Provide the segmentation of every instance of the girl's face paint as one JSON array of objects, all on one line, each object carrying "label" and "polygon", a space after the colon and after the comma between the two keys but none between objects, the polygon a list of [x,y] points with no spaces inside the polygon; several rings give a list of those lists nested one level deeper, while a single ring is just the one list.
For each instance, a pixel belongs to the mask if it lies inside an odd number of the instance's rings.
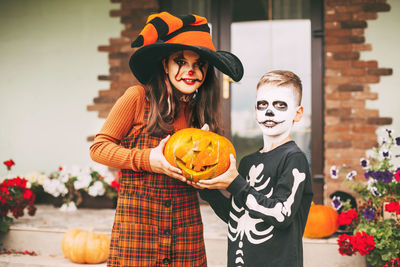
[{"label": "girl's face paint", "polygon": [[191,94],[195,92],[203,83],[205,79],[208,66],[207,62],[202,60],[199,55],[195,52],[190,50],[185,50],[183,51],[179,51],[170,55],[167,61],[163,61],[165,71],[168,76],[170,81],[173,86],[181,92],[185,94]]}]

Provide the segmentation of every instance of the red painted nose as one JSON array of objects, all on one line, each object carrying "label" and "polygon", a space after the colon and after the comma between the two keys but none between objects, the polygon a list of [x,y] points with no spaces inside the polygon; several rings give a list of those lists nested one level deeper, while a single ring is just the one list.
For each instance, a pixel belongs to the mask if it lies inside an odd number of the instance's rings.
[{"label": "red painted nose", "polygon": [[188,75],[193,76],[194,75],[194,71],[193,70],[189,70],[188,73]]}]

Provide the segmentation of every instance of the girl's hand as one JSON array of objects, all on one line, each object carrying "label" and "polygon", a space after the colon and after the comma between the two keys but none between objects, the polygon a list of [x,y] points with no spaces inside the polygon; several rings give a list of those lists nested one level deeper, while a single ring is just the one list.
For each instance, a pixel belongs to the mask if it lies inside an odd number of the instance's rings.
[{"label": "girl's hand", "polygon": [[209,125],[206,123],[202,126],[201,130],[209,131]]},{"label": "girl's hand", "polygon": [[169,176],[182,181],[183,182],[187,182],[186,178],[182,175],[182,173],[180,169],[171,165],[165,158],[163,152],[166,143],[170,137],[171,136],[167,136],[167,137],[161,140],[158,146],[152,149],[150,153],[149,159],[150,161],[150,165],[153,172],[158,173],[165,174]]},{"label": "girl's hand", "polygon": [[205,188],[212,189],[226,189],[238,175],[239,174],[236,168],[236,161],[233,155],[231,153],[230,158],[230,165],[227,171],[219,176],[209,180],[201,180],[197,182],[197,186],[198,186],[203,189]]}]

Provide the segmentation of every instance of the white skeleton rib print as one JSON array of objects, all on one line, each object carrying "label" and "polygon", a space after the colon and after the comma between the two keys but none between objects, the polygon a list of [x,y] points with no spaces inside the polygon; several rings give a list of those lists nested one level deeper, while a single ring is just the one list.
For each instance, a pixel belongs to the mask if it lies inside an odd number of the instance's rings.
[{"label": "white skeleton rib print", "polygon": [[[229,215],[232,221],[237,222],[236,227],[233,227],[230,222],[228,225],[228,237],[233,243],[239,236],[239,247],[236,253],[236,258],[235,263],[239,266],[244,265],[244,253],[242,249],[243,245],[243,241],[244,234],[251,244],[260,244],[265,242],[273,237],[273,232],[274,226],[270,226],[266,229],[262,230],[257,230],[256,225],[265,221],[261,220],[263,219],[251,217],[248,210],[246,210],[242,207],[240,208],[236,205],[234,197],[232,197],[232,207],[236,214],[236,215],[231,211]],[[305,180],[305,173],[300,173],[296,168],[292,170],[294,181],[291,193],[287,200],[283,203],[277,203],[274,208],[267,208],[257,203],[255,197],[251,194],[249,194],[246,200],[246,204],[249,209],[259,212],[268,216],[273,216],[278,222],[282,222],[286,216],[290,216],[291,212],[291,207],[293,203],[295,194],[300,183]],[[246,180],[252,187],[258,191],[266,188],[270,181],[270,177],[263,182],[264,175],[261,175],[265,165],[261,163],[257,166],[253,165],[250,169]],[[265,195],[268,198],[272,196],[273,192],[273,188]]]}]

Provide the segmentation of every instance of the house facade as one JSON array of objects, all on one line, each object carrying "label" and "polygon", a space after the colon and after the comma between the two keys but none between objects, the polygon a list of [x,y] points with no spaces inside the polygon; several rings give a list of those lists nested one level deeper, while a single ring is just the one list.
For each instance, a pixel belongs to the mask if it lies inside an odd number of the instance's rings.
[{"label": "house facade", "polygon": [[120,8],[110,11],[110,16],[119,19],[124,26],[120,37],[110,39],[109,44],[103,44],[98,47],[99,51],[108,53],[109,65],[109,73],[99,75],[98,79],[109,81],[111,86],[105,90],[100,90],[98,95],[88,107],[88,111],[97,111],[100,118],[105,118],[116,99],[121,96],[127,87],[138,83],[131,75],[127,62],[132,52],[130,45],[142,28],[148,15],[154,12],[167,11],[177,14],[194,13],[205,16],[209,19],[216,48],[222,50],[230,50],[239,56],[244,63],[245,73],[243,81],[229,86],[225,77],[221,77],[223,111],[225,132],[239,150],[239,156],[247,148],[256,149],[260,144],[260,137],[252,130],[254,125],[246,125],[247,112],[240,107],[246,104],[251,109],[254,104],[251,99],[247,100],[244,94],[253,97],[257,80],[263,73],[275,68],[283,68],[293,70],[303,79],[303,102],[306,112],[305,121],[301,127],[295,129],[294,138],[302,147],[309,158],[312,171],[315,196],[314,201],[318,203],[327,202],[329,195],[337,190],[349,191],[343,186],[342,179],[331,179],[329,173],[330,165],[347,166],[355,169],[361,175],[360,158],[365,157],[365,151],[377,144],[377,128],[393,124],[392,114],[381,115],[379,108],[370,108],[369,102],[379,99],[379,93],[370,88],[375,85],[379,85],[380,81],[393,74],[392,66],[382,66],[378,59],[364,59],[362,53],[373,50],[373,46],[365,36],[370,21],[377,20],[380,12],[390,12],[392,6],[386,1],[367,0],[283,1],[178,1],[110,0],[118,4]]}]

